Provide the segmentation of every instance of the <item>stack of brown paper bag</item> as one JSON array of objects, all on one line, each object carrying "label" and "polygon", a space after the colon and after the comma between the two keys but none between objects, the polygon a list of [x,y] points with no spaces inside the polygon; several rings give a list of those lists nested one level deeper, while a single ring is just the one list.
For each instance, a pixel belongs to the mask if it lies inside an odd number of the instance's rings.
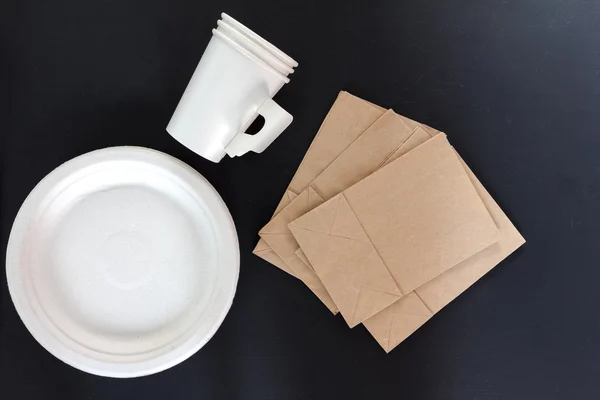
[{"label": "stack of brown paper bag", "polygon": [[525,242],[514,226],[449,143],[445,134],[341,91],[328,114],[272,218],[259,232],[261,239],[253,252],[301,281],[335,314],[339,312],[351,328],[362,323],[388,353],[445,306]]}]

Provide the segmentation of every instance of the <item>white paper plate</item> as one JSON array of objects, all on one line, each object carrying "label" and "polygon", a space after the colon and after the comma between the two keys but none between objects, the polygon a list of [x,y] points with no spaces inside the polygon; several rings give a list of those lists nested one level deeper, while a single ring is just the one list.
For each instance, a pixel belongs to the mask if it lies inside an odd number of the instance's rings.
[{"label": "white paper plate", "polygon": [[21,319],[38,342],[51,353],[71,366],[93,374],[115,377],[135,377],[159,372],[183,361],[200,349],[213,335],[223,320],[233,300],[239,272],[239,250],[235,228],[227,208],[213,187],[189,166],[163,153],[143,148],[119,147],[91,152],[63,164],[43,179],[28,196],[15,219],[7,249],[7,275],[10,294]]}]

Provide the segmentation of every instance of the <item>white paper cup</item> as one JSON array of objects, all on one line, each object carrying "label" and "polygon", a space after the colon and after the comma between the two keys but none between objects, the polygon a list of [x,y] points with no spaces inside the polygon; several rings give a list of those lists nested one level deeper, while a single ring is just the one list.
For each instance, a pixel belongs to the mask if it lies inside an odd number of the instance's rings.
[{"label": "white paper cup", "polygon": [[[274,141],[292,121],[293,117],[271,99],[289,79],[245,48],[214,28],[213,35],[170,121],[166,129],[178,141],[196,153],[213,162],[219,162],[227,153],[231,156],[239,156],[251,151],[260,153]],[[243,133],[259,114],[265,118],[265,123],[262,129],[253,136]]]}]

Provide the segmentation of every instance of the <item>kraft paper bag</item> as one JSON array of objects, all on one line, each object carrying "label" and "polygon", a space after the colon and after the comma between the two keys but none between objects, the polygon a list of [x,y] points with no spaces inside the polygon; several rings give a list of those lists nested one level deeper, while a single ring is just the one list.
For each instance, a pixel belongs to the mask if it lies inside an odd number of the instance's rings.
[{"label": "kraft paper bag", "polygon": [[[349,326],[353,327],[444,272],[498,241],[498,229],[470,181],[457,155],[442,133],[431,139],[289,224],[289,228]],[[363,294],[362,286],[366,284],[370,290]],[[396,282],[399,293],[390,282]]]},{"label": "kraft paper bag", "polygon": [[[499,241],[437,277],[369,319],[365,321],[365,326],[386,352],[390,351],[421,326],[434,314],[440,310],[517,249],[524,244],[525,240],[475,176],[463,162],[465,168],[474,186],[494,220],[499,230]],[[395,156],[399,156],[423,143],[438,132],[428,127],[424,126],[426,132],[416,132],[403,144]],[[287,268],[283,262],[262,239],[257,246],[255,253],[273,264]],[[351,104],[354,114],[368,113],[379,112],[379,116],[383,115],[385,109],[354,97],[358,101]],[[290,202],[295,194],[288,190],[275,213],[275,215]],[[312,267],[300,248],[295,253],[312,272]],[[322,130],[316,135],[336,135],[336,129]],[[311,146],[311,151],[320,153],[315,141]],[[301,167],[310,161],[305,157]],[[341,98],[347,94],[343,92],[338,96]],[[391,157],[387,162],[393,161],[396,157]]]}]

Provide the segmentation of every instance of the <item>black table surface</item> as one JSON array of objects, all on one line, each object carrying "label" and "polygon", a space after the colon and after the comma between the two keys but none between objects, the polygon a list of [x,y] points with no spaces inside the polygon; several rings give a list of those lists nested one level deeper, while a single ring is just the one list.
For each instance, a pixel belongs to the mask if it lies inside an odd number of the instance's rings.
[{"label": "black table surface", "polygon": [[[238,229],[241,252],[241,272],[235,304],[215,337],[194,356],[174,368],[149,377],[122,380],[97,377],[79,371],[54,358],[35,341],[22,324],[10,300],[4,277],[0,285],[0,399],[364,399],[591,399],[600,393],[600,2],[582,0],[416,0],[326,1],[72,0],[4,1],[0,7],[1,123],[1,220],[3,247],[21,202],[40,179],[64,161],[92,150],[117,145],[144,146],[164,151],[191,165],[213,184],[229,207]],[[446,132],[455,146],[529,242],[387,355],[362,326],[349,330],[341,317],[333,317],[302,284],[252,254],[259,229],[267,222],[339,90],[345,90]],[[166,126],[222,11],[232,14],[299,60],[300,66],[275,99],[296,117],[289,129],[262,155],[253,154],[212,164],[183,147],[165,132]]]}]

